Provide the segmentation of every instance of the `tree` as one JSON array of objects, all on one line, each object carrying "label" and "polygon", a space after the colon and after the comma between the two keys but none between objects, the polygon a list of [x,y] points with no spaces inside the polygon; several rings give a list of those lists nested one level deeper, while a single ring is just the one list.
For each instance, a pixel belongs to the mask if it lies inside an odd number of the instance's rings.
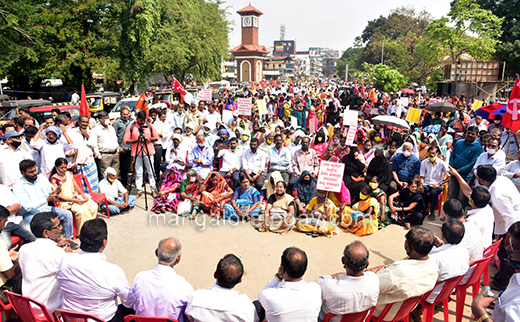
[{"label": "tree", "polygon": [[452,62],[460,59],[463,54],[468,54],[477,59],[487,60],[491,58],[496,51],[496,45],[501,41],[497,40],[501,33],[501,24],[503,19],[497,17],[491,11],[483,9],[476,3],[472,0],[457,0],[452,2],[451,9],[447,17],[442,17],[432,22],[426,30],[426,34],[429,39],[439,41],[447,52]]},{"label": "tree", "polygon": [[348,49],[343,52],[342,57],[338,60],[336,69],[336,73],[340,76],[341,80],[345,78],[345,72],[347,63],[349,66],[349,78],[358,74],[359,70],[356,68],[355,63],[357,59],[357,54],[359,56],[360,48],[353,47],[349,47]]},{"label": "tree", "polygon": [[380,64],[376,64],[373,69],[372,77],[375,78],[374,83],[374,87],[379,90],[386,92],[396,92],[403,88],[409,80],[398,71],[386,65]]}]

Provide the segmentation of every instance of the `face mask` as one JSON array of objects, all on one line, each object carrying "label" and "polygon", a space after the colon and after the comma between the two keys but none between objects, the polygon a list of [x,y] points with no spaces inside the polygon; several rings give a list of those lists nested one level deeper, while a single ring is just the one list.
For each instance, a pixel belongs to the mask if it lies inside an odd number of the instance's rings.
[{"label": "face mask", "polygon": [[205,144],[203,143],[198,143],[198,145],[200,148],[204,148],[205,146]]},{"label": "face mask", "polygon": [[192,131],[190,130],[186,130],[186,135],[189,135],[187,136],[191,135]]},{"label": "face mask", "polygon": [[121,119],[125,122],[129,121],[128,120],[128,117],[121,117]]},{"label": "face mask", "polygon": [[245,142],[247,142],[249,138],[248,136],[243,135],[242,137],[242,141]]},{"label": "face mask", "polygon": [[65,175],[65,172],[61,172],[57,169],[56,168],[56,172],[61,176]]},{"label": "face mask", "polygon": [[233,152],[237,150],[237,147],[233,148],[231,148],[229,149]]},{"label": "face mask", "polygon": [[378,183],[373,182],[369,182],[369,186],[373,189],[376,190],[374,189],[378,188]]},{"label": "face mask", "polygon": [[305,184],[309,184],[311,181],[311,179],[302,179],[302,182]]},{"label": "face mask", "polygon": [[333,144],[337,145],[338,143],[339,145],[339,140],[337,141],[333,141]]},{"label": "face mask", "polygon": [[268,145],[271,145],[273,142],[271,140],[267,138],[266,141]]},{"label": "face mask", "polygon": [[407,158],[411,156],[411,152],[407,151],[403,151],[402,153],[404,157],[405,156]]},{"label": "face mask", "polygon": [[381,138],[377,136],[373,139],[377,142],[380,142],[381,140]]},{"label": "face mask", "polygon": [[429,157],[429,159],[433,164],[435,162],[436,158],[437,157]]},{"label": "face mask", "polygon": [[430,137],[428,138],[430,143],[432,143],[435,139],[432,137]]},{"label": "face mask", "polygon": [[210,130],[204,130],[204,134],[207,135],[210,133]]},{"label": "face mask", "polygon": [[244,191],[248,189],[250,187],[247,185],[242,185],[242,187]]},{"label": "face mask", "polygon": [[21,145],[21,141],[12,141],[11,143],[15,148],[15,149],[19,147]]},{"label": "face mask", "polygon": [[493,155],[497,152],[497,151],[498,150],[494,149],[487,148],[487,150],[488,154]]},{"label": "face mask", "polygon": [[368,195],[366,195],[360,192],[359,196],[360,200],[366,200],[368,197]]},{"label": "face mask", "polygon": [[317,137],[317,142],[321,142],[320,143],[323,141],[323,138],[319,137],[318,139]]},{"label": "face mask", "polygon": [[419,145],[423,148],[425,148],[427,145],[424,143],[422,143]]},{"label": "face mask", "polygon": [[115,179],[107,178],[107,180],[111,183],[115,182]]},{"label": "face mask", "polygon": [[108,126],[109,124],[110,126],[110,121],[111,120],[107,119],[102,121],[103,123],[104,124]]},{"label": "face mask", "polygon": [[192,108],[190,109],[192,112],[196,111],[196,108]]},{"label": "face mask", "polygon": [[178,113],[180,115],[182,115],[182,111],[179,110]]},{"label": "face mask", "polygon": [[196,177],[195,176],[191,176],[189,179],[190,182],[192,183],[196,181]]},{"label": "face mask", "polygon": [[495,120],[494,123],[498,125],[502,122],[499,120]]},{"label": "face mask", "polygon": [[326,199],[326,195],[325,197],[321,197],[317,196],[317,198],[319,201],[323,201]]},{"label": "face mask", "polygon": [[254,147],[256,148],[250,148],[252,153],[254,153],[252,154],[256,153],[258,148]]}]

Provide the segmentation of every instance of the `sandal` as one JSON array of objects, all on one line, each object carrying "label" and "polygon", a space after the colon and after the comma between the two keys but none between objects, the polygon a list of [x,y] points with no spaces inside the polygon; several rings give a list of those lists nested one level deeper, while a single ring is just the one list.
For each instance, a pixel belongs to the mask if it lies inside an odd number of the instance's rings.
[{"label": "sandal", "polygon": [[435,221],[436,217],[435,214],[431,214],[428,216],[428,220],[433,221]]},{"label": "sandal", "polygon": [[441,221],[445,221],[446,219],[446,217],[444,216],[440,218]]}]

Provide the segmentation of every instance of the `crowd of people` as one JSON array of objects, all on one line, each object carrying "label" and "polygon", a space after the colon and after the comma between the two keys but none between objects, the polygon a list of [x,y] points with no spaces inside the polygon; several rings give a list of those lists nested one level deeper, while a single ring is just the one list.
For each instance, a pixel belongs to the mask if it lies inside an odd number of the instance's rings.
[{"label": "crowd of people", "polygon": [[[148,182],[154,202],[151,210],[157,214],[169,212],[192,219],[205,215],[224,220],[249,221],[255,229],[283,234],[294,229],[316,236],[322,234],[331,237],[343,229],[360,236],[370,235],[391,224],[397,224],[410,229],[407,253],[415,250],[416,259],[438,258],[418,270],[425,285],[414,285],[414,294],[428,291],[439,281],[465,274],[471,262],[482,258],[483,250],[493,242],[493,235],[502,240],[498,253],[500,269],[493,279],[493,287],[504,291],[515,272],[507,233],[520,218],[520,161],[509,162],[518,156],[517,135],[503,128],[499,114],[492,120],[484,120],[475,114],[464,98],[410,97],[405,107],[397,97],[370,90],[364,100],[356,87],[338,87],[296,86],[292,85],[252,90],[245,88],[235,93],[223,91],[221,100],[214,102],[161,102],[156,99],[148,112],[123,106],[119,119],[111,120],[106,112],[100,112],[97,122],[82,114],[74,125],[70,113],[53,110],[40,125],[23,107],[11,123],[2,126],[3,142],[0,163],[0,204],[9,212],[0,237],[6,245],[6,254],[11,246],[10,235],[20,237],[27,247],[45,236],[35,232],[31,224],[40,213],[53,214],[54,229],[64,228],[60,246],[78,248],[73,238],[75,228],[84,252],[98,253],[100,249],[88,248],[88,244],[102,245],[101,227],[93,228],[98,235],[83,248],[86,223],[93,222],[100,211],[114,215],[129,213],[143,194]],[[387,115],[404,120],[409,107],[420,108],[438,100],[452,103],[460,109],[447,113],[433,113],[423,110],[419,123],[408,126],[384,124],[371,119],[376,115]],[[317,190],[322,161],[344,163],[344,171],[340,191]],[[433,238],[432,233],[419,227],[426,220],[437,220],[436,213],[443,200],[444,215],[437,219],[443,221],[442,238]],[[59,273],[58,277],[64,296],[63,307],[86,310],[90,306],[73,297],[68,300]],[[235,102],[236,97],[250,97],[252,102],[252,115],[239,115]],[[347,109],[359,111],[358,127],[352,129],[342,121],[342,112]],[[88,196],[87,181],[92,190],[106,194],[108,207],[98,205]],[[262,306],[269,321],[275,321],[282,308],[271,307],[266,299]],[[230,256],[222,259],[222,266],[231,265],[237,273],[240,261]],[[91,265],[86,256],[77,256],[69,265]],[[305,253],[294,249],[285,259],[303,260]],[[381,293],[392,288],[389,284],[395,276],[382,281],[379,275]],[[277,281],[302,278],[293,272],[285,276],[281,269]],[[186,309],[186,316],[201,309],[207,300]],[[122,304],[137,309],[133,298],[121,297]],[[106,320],[114,319],[115,308],[99,314]],[[115,272],[114,279],[123,283],[118,269],[106,268]],[[401,298],[388,294],[385,304]],[[259,295],[260,303],[265,296],[274,291],[264,290]],[[356,251],[369,251],[357,244],[352,246]],[[346,142],[353,129],[355,134],[353,142]],[[279,284],[273,281],[266,288],[278,288]],[[418,242],[419,235],[432,242]],[[70,285],[71,293],[82,285]],[[76,180],[79,173],[86,181]],[[101,263],[91,274],[101,270]],[[182,289],[194,291],[187,284]]]}]

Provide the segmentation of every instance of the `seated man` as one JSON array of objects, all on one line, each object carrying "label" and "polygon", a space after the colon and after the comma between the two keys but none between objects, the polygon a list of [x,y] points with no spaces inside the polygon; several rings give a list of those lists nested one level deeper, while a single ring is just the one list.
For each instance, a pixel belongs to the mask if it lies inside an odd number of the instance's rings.
[{"label": "seated man", "polygon": [[241,163],[242,153],[238,148],[238,140],[235,136],[229,140],[229,149],[225,148],[221,149],[218,154],[219,159],[221,156],[221,167],[218,172],[225,178],[231,178],[232,183],[231,188],[235,189],[238,187],[239,175],[241,167]]},{"label": "seated man", "polygon": [[255,187],[257,191],[261,191],[264,184],[264,173],[266,162],[266,154],[258,150],[259,144],[259,140],[256,138],[252,138],[250,144],[250,148],[245,150],[242,156],[241,161],[242,170],[249,179],[251,184]]},{"label": "seated man", "polygon": [[[100,192],[105,194],[108,202],[108,206],[110,215],[117,215],[121,213],[126,213],[132,210],[136,203],[137,199],[135,195],[129,195],[128,191],[117,178],[117,173],[114,168],[108,167],[105,171],[105,177],[99,184],[99,188]],[[100,207],[101,211],[106,211],[106,207],[104,203]]]},{"label": "seated man", "polygon": [[265,319],[270,322],[283,321],[315,322],[318,318],[321,306],[321,293],[320,286],[313,282],[306,283],[302,277],[306,271],[307,265],[307,257],[305,252],[295,247],[290,247],[285,249],[281,258],[281,263],[279,268],[273,279],[262,289],[258,295],[258,299],[265,311]]},{"label": "seated man", "polygon": [[206,178],[213,168],[213,159],[214,155],[213,150],[210,146],[206,145],[205,138],[201,135],[197,135],[196,138],[197,146],[191,150],[188,156],[188,166],[196,171],[202,179],[206,179]]},{"label": "seated man", "polygon": [[379,280],[374,272],[365,271],[369,264],[369,251],[361,241],[355,241],[345,247],[342,258],[342,262],[346,270],[346,274],[340,273],[330,276],[322,276],[316,282],[321,286],[322,300],[322,305],[320,315],[320,320],[323,320],[326,314],[330,313],[338,315],[365,311],[375,306],[379,295]]},{"label": "seated man", "polygon": [[296,152],[292,153],[293,158],[292,161],[292,167],[293,175],[290,181],[290,185],[293,186],[297,182],[301,175],[303,171],[309,171],[313,180],[317,180],[318,171],[319,167],[319,161],[315,150],[310,148],[310,137],[303,137],[301,145],[301,149],[296,150]]},{"label": "seated man", "polygon": [[161,240],[155,253],[158,258],[158,264],[153,270],[141,272],[136,275],[131,293],[132,298],[136,315],[155,317],[164,317],[181,321],[185,321],[184,312],[190,296],[194,291],[192,286],[181,276],[175,272],[174,267],[180,262],[182,246],[180,240],[175,237],[170,237]]},{"label": "seated man", "polygon": [[436,263],[429,258],[429,254],[434,245],[434,235],[430,230],[420,227],[413,227],[405,236],[406,240],[404,246],[409,258],[398,260],[391,264],[384,267],[380,266],[369,270],[376,272],[379,279],[380,292],[374,316],[378,317],[384,308],[386,304],[395,303],[384,319],[392,319],[395,315],[401,306],[403,301],[409,298],[419,296],[433,289],[436,283],[438,275],[438,269]]},{"label": "seated man", "polygon": [[404,142],[402,146],[402,153],[397,154],[393,159],[392,164],[393,177],[394,181],[390,185],[390,190],[389,195],[393,194],[397,190],[402,188],[406,188],[406,182],[412,180],[418,180],[420,175],[421,163],[420,159],[412,153],[413,149],[412,144],[408,142]]},{"label": "seated man", "polygon": [[52,212],[43,212],[35,215],[30,225],[33,233],[36,237],[35,243],[25,244],[20,248],[19,255],[19,263],[22,274],[22,293],[46,305],[50,312],[60,308],[62,304],[62,293],[60,289],[56,275],[62,260],[65,256],[66,252],[72,251],[68,245],[69,239],[62,239],[58,242],[56,242],[63,229],[56,213]]},{"label": "seated man", "polygon": [[272,172],[276,171],[280,172],[284,181],[288,186],[289,182],[289,170],[292,160],[292,156],[289,149],[283,146],[283,140],[281,134],[276,134],[274,137],[275,146],[271,147],[268,152],[268,156],[270,164],[267,175],[268,178]]},{"label": "seated man", "polygon": [[[30,223],[35,214],[42,212],[52,211],[58,214],[58,218],[63,225],[64,230],[63,234],[65,238],[72,238],[73,229],[72,224],[72,213],[68,210],[53,206],[49,206],[48,203],[57,201],[60,189],[54,189],[45,175],[38,175],[35,161],[31,160],[24,160],[20,162],[19,168],[23,177],[17,181],[13,189],[14,194],[20,202],[22,215],[25,220]],[[77,244],[70,242],[72,249],[77,248]]]},{"label": "seated man", "polygon": [[[0,240],[0,300],[5,304],[9,303],[4,291],[7,290],[21,295],[21,289],[22,277],[19,266],[17,261],[18,257],[18,253],[14,249],[8,250],[4,242]],[[10,214],[6,207],[0,206],[0,232],[4,227]]]},{"label": "seated man", "polygon": [[233,254],[228,254],[221,259],[218,264],[214,276],[217,282],[208,289],[201,289],[194,292],[190,299],[186,309],[186,315],[189,321],[194,322],[203,322],[210,321],[215,322],[220,321],[224,322],[233,321],[254,322],[258,321],[258,317],[256,313],[254,305],[246,294],[241,295],[233,289],[237,284],[241,282],[244,270],[241,260]]},{"label": "seated man", "polygon": [[420,167],[420,182],[423,188],[423,200],[431,205],[430,215],[425,214],[431,221],[435,220],[435,210],[439,195],[444,189],[444,185],[449,179],[449,166],[447,162],[438,157],[439,148],[436,146],[428,147],[428,158],[423,160]]},{"label": "seated man", "polygon": [[495,168],[497,172],[506,166],[506,154],[501,148],[501,141],[499,138],[491,137],[487,142],[485,151],[479,156],[473,167],[472,174],[476,175],[477,168],[481,165],[491,165]]},{"label": "seated man", "polygon": [[[81,312],[95,315],[108,322],[122,322],[125,316],[133,313],[133,302],[130,296],[130,286],[123,270],[117,265],[107,262],[102,250],[106,249],[108,232],[106,222],[100,218],[85,221],[80,231],[81,252],[68,255],[64,257],[58,270],[57,277],[63,296],[63,302],[62,309]],[[118,296],[122,304],[118,305]]]},{"label": "seated man", "polygon": [[[435,236],[435,246],[430,253],[430,257],[437,265],[439,273],[437,280],[439,282],[458,276],[462,276],[468,271],[470,262],[469,252],[461,243],[464,236],[465,229],[463,223],[458,220],[453,218],[449,218],[443,223],[441,231],[441,239]],[[427,299],[428,303],[433,303],[445,284],[443,283],[436,286],[430,295]]]},{"label": "seated man", "polygon": [[8,248],[11,248],[11,236],[17,236],[21,238],[24,244],[32,242],[36,239],[35,238],[30,229],[29,223],[21,216],[17,216],[18,211],[20,210],[21,206],[19,202],[10,189],[4,185],[0,184],[0,205],[4,206],[11,213],[4,228],[0,234],[0,238],[4,241]]}]

